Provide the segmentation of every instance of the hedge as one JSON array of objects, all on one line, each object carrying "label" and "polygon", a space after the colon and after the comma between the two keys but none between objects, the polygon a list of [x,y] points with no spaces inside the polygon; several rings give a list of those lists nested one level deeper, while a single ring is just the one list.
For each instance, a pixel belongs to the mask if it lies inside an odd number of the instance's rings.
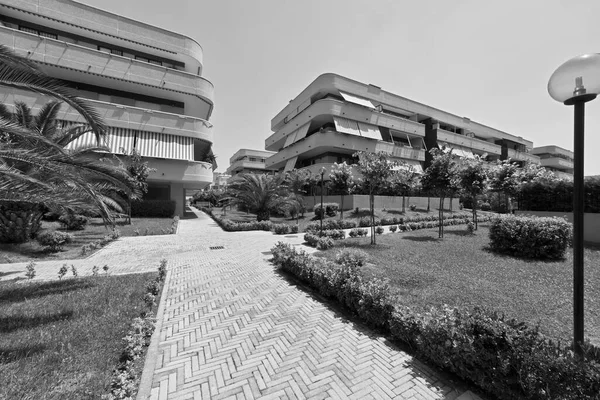
[{"label": "hedge", "polygon": [[339,254],[334,262],[318,257],[312,257],[302,251],[296,251],[292,246],[279,242],[272,250],[274,264],[317,290],[323,296],[336,299],[371,327],[385,331],[394,339],[405,343],[420,357],[443,369],[448,370],[465,380],[473,383],[494,398],[523,399],[597,399],[600,392],[600,349],[586,343],[584,359],[577,358],[570,348],[547,339],[538,330],[496,312],[477,308],[470,311],[461,308],[435,307],[426,313],[418,313],[398,303],[397,298],[393,296],[386,281],[364,278],[359,269],[367,260],[362,254]]},{"label": "hedge", "polygon": [[133,201],[131,204],[131,213],[132,217],[161,218],[171,218],[174,216],[176,208],[176,202],[173,200],[143,200],[141,201]]},{"label": "hedge", "polygon": [[[527,183],[521,186],[518,196],[519,209],[533,211],[550,211],[571,212],[573,204],[573,181],[538,181]],[[600,177],[595,176],[585,178],[584,187],[585,192],[584,201],[585,212],[592,213],[600,213]]]},{"label": "hedge", "polygon": [[508,215],[495,217],[491,223],[489,232],[490,246],[492,250],[521,257],[537,259],[562,259],[572,240],[572,225],[563,218],[544,218]]}]

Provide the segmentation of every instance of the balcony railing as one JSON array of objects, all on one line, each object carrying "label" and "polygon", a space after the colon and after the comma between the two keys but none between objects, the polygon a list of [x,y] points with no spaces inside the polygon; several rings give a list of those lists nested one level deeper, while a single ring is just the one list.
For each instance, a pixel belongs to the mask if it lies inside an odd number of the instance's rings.
[{"label": "balcony railing", "polygon": [[400,158],[416,160],[421,161],[425,161],[425,150],[420,149],[416,149],[394,144],[382,142],[378,142],[375,147],[375,151],[383,151],[391,154],[392,156]]},{"label": "balcony railing", "polygon": [[466,136],[443,130],[444,129],[437,129],[437,137],[438,141],[442,141],[451,144],[453,144],[480,152],[487,152],[485,153],[500,155],[501,153],[501,146],[482,140]]},{"label": "balcony railing", "polygon": [[529,153],[517,151],[513,149],[507,149],[507,157],[513,160],[531,162],[536,164],[540,164],[540,159],[539,157]]},{"label": "balcony railing", "polygon": [[546,166],[559,169],[573,169],[575,164],[571,161],[570,161],[556,157],[557,158],[543,158],[540,160],[542,166]]},{"label": "balcony railing", "polygon": [[0,27],[0,41],[11,49],[31,60],[51,64],[84,72],[172,90],[195,95],[203,98],[212,103],[214,96],[214,86],[208,80],[196,75],[112,54],[105,53],[94,49],[53,39],[47,38],[5,27]]},{"label": "balcony railing", "polygon": [[[212,125],[207,121],[199,118],[140,108],[93,100],[87,100],[109,126],[176,135],[196,138],[213,143]],[[36,93],[11,88],[10,92],[3,93],[0,90],[0,102],[9,106],[13,105],[17,101],[22,101],[28,104],[32,104],[32,110],[35,115],[43,104],[38,101]],[[75,110],[63,104],[57,119],[81,123],[86,122]]]}]

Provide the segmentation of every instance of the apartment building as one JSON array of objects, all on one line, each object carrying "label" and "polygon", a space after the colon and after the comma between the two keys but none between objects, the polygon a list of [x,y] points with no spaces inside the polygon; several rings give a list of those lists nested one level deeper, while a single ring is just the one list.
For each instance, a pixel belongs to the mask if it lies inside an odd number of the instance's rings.
[{"label": "apartment building", "polygon": [[[183,216],[186,192],[204,188],[212,182],[214,165],[211,161],[213,136],[209,120],[213,109],[214,86],[202,76],[203,62],[203,50],[199,43],[192,38],[74,1],[60,0],[0,0],[0,42],[17,53],[38,63],[47,74],[63,80],[76,89],[79,96],[88,99],[109,126],[106,143],[113,155],[129,154],[135,148],[156,171],[148,178],[149,188],[146,198],[176,200],[176,213]],[[0,101],[8,105],[21,100],[30,105],[34,112],[51,99],[34,93],[4,88],[0,90]],[[84,122],[78,113],[64,105],[59,117],[64,126]],[[73,146],[95,142],[92,134],[80,137]]]},{"label": "apartment building", "polygon": [[286,171],[296,168],[306,168],[316,174],[324,166],[328,172],[333,163],[347,162],[351,164],[355,162],[351,155],[357,151],[383,151],[389,153],[391,159],[400,160],[420,171],[432,160],[427,150],[436,147],[454,148],[454,153],[467,158],[477,155],[484,156],[490,161],[508,159],[521,163],[528,162],[539,163],[539,158],[531,153],[533,142],[482,124],[465,117],[455,115],[386,91],[375,85],[358,82],[339,75],[328,73],[320,76],[283,108],[271,121],[272,134],[265,140],[265,149],[277,152],[266,160],[266,167],[280,171]]},{"label": "apartment building", "polygon": [[266,166],[266,160],[275,154],[275,152],[262,150],[246,149],[239,149],[230,159],[230,166],[227,168],[226,173],[232,176],[242,173],[262,173],[269,172],[273,169],[268,169]]},{"label": "apartment building", "polygon": [[573,179],[574,160],[574,156],[573,152],[555,145],[549,145],[547,146],[542,146],[533,148],[532,153],[540,158],[541,167],[542,166],[551,171],[559,178],[568,179]]},{"label": "apartment building", "polygon": [[210,189],[219,190],[223,190],[227,188],[228,182],[231,177],[231,175],[224,173],[214,172],[213,175],[213,181],[210,186]]}]

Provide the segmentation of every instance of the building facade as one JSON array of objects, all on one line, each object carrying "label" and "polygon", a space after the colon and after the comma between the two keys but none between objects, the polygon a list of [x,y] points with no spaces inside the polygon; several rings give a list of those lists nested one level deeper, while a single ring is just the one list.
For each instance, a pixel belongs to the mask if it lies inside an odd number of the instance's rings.
[{"label": "building facade", "polygon": [[336,74],[323,74],[299,94],[271,120],[272,133],[265,141],[265,149],[277,152],[266,160],[266,167],[285,172],[294,168],[306,168],[316,175],[323,166],[328,171],[333,163],[346,162],[350,164],[355,162],[351,155],[357,151],[383,151],[389,153],[391,159],[400,160],[420,171],[432,160],[427,150],[436,147],[454,148],[454,153],[464,157],[485,156],[490,161],[509,159],[520,163],[529,162],[539,163],[539,158],[531,153],[533,142],[459,116],[431,107],[383,90],[379,87],[355,81]]},{"label": "building facade", "polygon": [[[183,216],[186,191],[202,189],[213,181],[212,147],[213,137],[210,120],[213,109],[214,86],[202,76],[203,62],[203,49],[194,39],[138,21],[73,1],[59,0],[0,0],[0,43],[35,62],[49,75],[63,80],[94,106],[109,127],[105,145],[116,155],[130,154],[135,148],[156,172],[148,177],[149,189],[146,198],[153,199],[176,200],[176,213]],[[8,105],[21,100],[31,106],[34,113],[51,98],[34,93],[2,88],[0,92],[0,101]],[[85,121],[72,109],[63,104],[59,118],[64,126]],[[86,134],[75,141],[72,146],[95,143],[93,134]]]},{"label": "building facade", "polygon": [[219,190],[223,190],[227,189],[229,179],[231,178],[231,175],[224,173],[214,172],[213,175],[213,181],[210,186],[210,189]]},{"label": "building facade", "polygon": [[541,165],[555,174],[558,178],[567,179],[573,179],[574,160],[574,156],[573,152],[555,145],[551,145],[547,146],[542,146],[533,148],[532,153],[540,158]]},{"label": "building facade", "polygon": [[266,167],[266,160],[275,154],[275,152],[262,150],[244,149],[239,149],[230,159],[230,165],[225,172],[232,177],[241,173],[267,173],[273,170]]}]

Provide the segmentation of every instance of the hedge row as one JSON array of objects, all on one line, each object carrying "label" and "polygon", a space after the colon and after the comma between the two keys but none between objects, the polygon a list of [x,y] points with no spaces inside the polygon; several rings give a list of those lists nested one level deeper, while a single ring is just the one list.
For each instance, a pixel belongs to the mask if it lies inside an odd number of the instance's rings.
[{"label": "hedge row", "polygon": [[[375,218],[375,225],[398,225],[412,223],[416,223],[428,221],[438,221],[439,217],[436,215],[430,214],[432,215],[417,215],[406,217],[397,217]],[[444,220],[459,220],[472,219],[472,213],[468,212],[455,212],[444,214]],[[371,216],[367,216],[360,219],[358,225],[360,227],[371,227]],[[489,214],[478,214],[478,221],[485,221],[489,220]]]},{"label": "hedge row", "polygon": [[268,231],[272,231],[277,234],[298,233],[298,225],[280,224],[275,224],[270,221],[234,222],[226,219],[223,219],[214,214],[213,209],[203,208],[201,209],[206,213],[224,230],[229,232],[238,231],[252,231],[257,230]]},{"label": "hedge row", "polygon": [[341,252],[334,263],[323,258],[311,257],[303,251],[296,251],[292,246],[279,242],[272,250],[274,264],[318,290],[323,296],[336,299],[370,326],[389,332],[393,338],[410,346],[418,356],[475,384],[493,397],[515,399],[597,399],[600,392],[600,350],[586,343],[586,357],[582,360],[578,359],[569,348],[547,339],[535,328],[528,327],[523,323],[509,319],[498,313],[476,308],[472,311],[444,306],[432,309],[426,313],[419,313],[397,303],[386,281],[364,278],[359,269],[366,262],[366,256],[359,251]]},{"label": "hedge row", "polygon": [[[555,211],[568,212],[572,211],[573,201],[573,181],[536,181],[523,184],[518,195],[519,209],[533,211]],[[585,178],[584,187],[585,194],[584,198],[585,212],[592,213],[600,213],[600,177],[595,176]]]},{"label": "hedge row", "polygon": [[495,217],[492,221],[489,233],[490,247],[495,251],[522,257],[538,259],[562,259],[572,240],[572,225],[563,218],[542,218],[510,215]]},{"label": "hedge row", "polygon": [[176,202],[173,200],[143,200],[141,201],[133,201],[131,204],[131,213],[132,217],[159,218],[171,218],[174,216],[176,208]]}]

